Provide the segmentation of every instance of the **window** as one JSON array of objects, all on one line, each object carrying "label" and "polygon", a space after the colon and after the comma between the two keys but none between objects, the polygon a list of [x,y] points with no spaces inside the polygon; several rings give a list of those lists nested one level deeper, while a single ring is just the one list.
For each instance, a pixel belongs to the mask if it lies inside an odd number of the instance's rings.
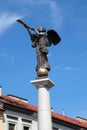
[{"label": "window", "polygon": [[23,130],[29,130],[29,127],[25,126],[24,125]]},{"label": "window", "polygon": [[22,117],[22,122],[23,128],[22,126],[23,130],[31,130],[31,128],[32,120],[27,119],[23,118]]},{"label": "window", "polygon": [[9,123],[9,127],[8,130],[15,130],[15,124]]}]

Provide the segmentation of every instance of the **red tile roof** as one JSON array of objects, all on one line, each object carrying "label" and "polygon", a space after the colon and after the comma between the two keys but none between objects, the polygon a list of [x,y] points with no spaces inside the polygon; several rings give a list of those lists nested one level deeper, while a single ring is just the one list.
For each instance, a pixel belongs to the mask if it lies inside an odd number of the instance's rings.
[{"label": "red tile roof", "polygon": [[72,118],[58,114],[54,112],[52,112],[52,115],[53,117],[62,121],[64,121],[71,124],[85,128],[87,128],[87,123],[84,123]]},{"label": "red tile roof", "polygon": [[37,111],[37,106],[35,106],[31,104],[26,103],[20,100],[21,99],[17,100],[19,99],[14,99],[13,97],[9,97],[9,96],[2,95],[1,97],[0,95],[0,101],[4,102],[4,103],[18,107],[30,110],[35,111]]},{"label": "red tile roof", "polygon": [[[21,99],[17,100],[19,99],[14,99],[13,97],[9,97],[9,96],[2,95],[1,97],[0,95],[0,101],[7,104],[12,105],[16,107],[20,107],[20,108],[28,110],[37,112],[37,106],[31,105],[33,104],[26,103],[20,100]],[[87,130],[87,123],[84,123],[79,121],[75,119],[73,119],[69,117],[58,114],[54,112],[52,112],[52,117],[55,119],[69,123],[74,125],[77,126],[84,128],[86,128]]]}]

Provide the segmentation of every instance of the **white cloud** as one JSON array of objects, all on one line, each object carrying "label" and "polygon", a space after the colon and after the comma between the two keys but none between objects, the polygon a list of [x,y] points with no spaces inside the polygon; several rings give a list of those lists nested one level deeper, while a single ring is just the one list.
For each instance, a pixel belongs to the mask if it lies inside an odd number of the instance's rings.
[{"label": "white cloud", "polygon": [[34,6],[35,9],[35,6],[40,6],[41,5],[42,7],[42,4],[44,9],[45,9],[45,5],[48,5],[47,11],[48,9],[50,13],[49,15],[51,18],[50,22],[51,21],[53,25],[54,26],[55,26],[59,27],[61,24],[63,20],[63,15],[62,17],[61,11],[58,5],[58,1],[57,3],[56,0],[52,1],[54,0],[36,0],[38,1],[34,0],[18,0],[20,1],[16,0],[15,1],[9,0],[10,2],[14,2],[18,4],[20,5],[18,6],[22,6],[22,4],[24,9],[24,7],[29,8],[29,6],[33,6],[32,7]]},{"label": "white cloud", "polygon": [[7,53],[6,52],[2,52],[1,54],[0,52],[0,58],[2,58],[6,60],[15,61],[15,57],[16,56],[10,55]]},{"label": "white cloud", "polygon": [[4,52],[2,53],[0,53],[0,57],[8,57],[8,55]]},{"label": "white cloud", "polygon": [[[39,6],[43,6],[44,10],[46,5],[46,7],[48,6],[47,10],[50,12],[49,15],[50,19],[51,19],[50,21],[55,28],[60,26],[62,22],[63,19],[60,8],[59,7],[57,2],[56,1],[48,0],[43,0],[45,1],[41,0],[37,0],[37,3],[36,0],[22,0],[16,1],[18,0],[12,1],[14,0],[8,0],[12,6],[15,5],[17,5],[16,13],[12,13],[14,12],[8,8],[8,11],[1,12],[0,15],[0,34],[13,25],[16,21],[16,19],[20,19],[24,17],[25,15],[29,15],[29,6],[34,7],[35,10],[35,7]],[[22,16],[18,15],[22,12]],[[42,12],[37,12],[38,14]],[[21,9],[20,7],[21,5]],[[44,15],[43,13],[42,15]]]},{"label": "white cloud", "polygon": [[74,67],[76,66],[68,66],[70,65],[63,66],[55,65],[57,66],[53,66],[52,69],[57,70],[68,71],[66,72],[72,71],[76,71],[87,70],[87,65],[80,67],[81,66]]},{"label": "white cloud", "polygon": [[68,71],[77,70],[73,67],[69,66],[63,66],[65,67],[60,66],[56,66],[53,68],[58,69]]},{"label": "white cloud", "polygon": [[58,70],[62,68],[58,65],[54,66],[53,65],[52,70]]},{"label": "white cloud", "polygon": [[87,66],[86,65],[81,67],[80,66],[76,67],[68,66],[63,67],[63,70],[68,71],[78,71],[83,70],[87,70]]},{"label": "white cloud", "polygon": [[51,10],[50,9],[51,13],[51,17],[52,23],[56,26],[60,26],[62,22],[63,18],[62,14],[61,13],[60,8],[59,8],[57,3],[54,1],[49,1],[50,8]]},{"label": "white cloud", "polygon": [[15,14],[12,14],[7,12],[3,12],[1,13],[0,14],[0,33],[2,33],[3,32],[16,22],[17,19],[22,17]]},{"label": "white cloud", "polygon": [[83,50],[81,53],[82,56],[87,56],[87,50]]},{"label": "white cloud", "polygon": [[70,66],[65,66],[64,69],[64,70],[68,71],[76,69]]}]

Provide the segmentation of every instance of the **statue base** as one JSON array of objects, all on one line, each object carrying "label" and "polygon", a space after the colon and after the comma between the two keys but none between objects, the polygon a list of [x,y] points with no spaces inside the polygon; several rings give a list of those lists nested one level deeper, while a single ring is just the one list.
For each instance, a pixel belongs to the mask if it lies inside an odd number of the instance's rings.
[{"label": "statue base", "polygon": [[37,76],[39,77],[48,76],[48,70],[44,68],[40,68],[37,72]]}]

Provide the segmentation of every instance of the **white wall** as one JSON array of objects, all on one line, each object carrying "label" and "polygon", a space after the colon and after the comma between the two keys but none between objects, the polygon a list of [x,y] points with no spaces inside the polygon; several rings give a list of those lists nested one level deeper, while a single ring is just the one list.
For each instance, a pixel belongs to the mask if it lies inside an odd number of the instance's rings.
[{"label": "white wall", "polygon": [[[7,110],[7,111],[4,112],[3,128],[3,130],[8,130],[8,124],[9,122],[17,124],[16,125],[16,126],[15,130],[23,130],[23,125],[31,126],[30,127],[30,129],[28,130],[38,130],[38,127],[36,115],[35,113],[33,116],[31,116],[27,114],[20,113]],[[58,128],[58,130],[76,130],[62,125],[53,123],[52,125],[54,128]],[[7,114],[8,115],[15,117],[18,117],[18,120],[7,118]],[[31,122],[33,123],[23,122],[22,119],[25,119],[33,121]]]},{"label": "white wall", "polygon": [[[23,130],[23,126],[28,126],[31,128],[28,130],[37,130],[37,122],[35,117],[31,117],[30,115],[16,112],[8,111],[8,110],[4,112],[4,116],[3,125],[3,130],[8,130],[8,123],[10,122],[15,124],[16,125],[15,130]],[[18,117],[18,120],[9,118],[7,118],[7,114],[8,115],[15,117]],[[31,122],[33,123],[26,122],[24,121],[23,123],[22,119],[25,119],[33,121]]]}]

